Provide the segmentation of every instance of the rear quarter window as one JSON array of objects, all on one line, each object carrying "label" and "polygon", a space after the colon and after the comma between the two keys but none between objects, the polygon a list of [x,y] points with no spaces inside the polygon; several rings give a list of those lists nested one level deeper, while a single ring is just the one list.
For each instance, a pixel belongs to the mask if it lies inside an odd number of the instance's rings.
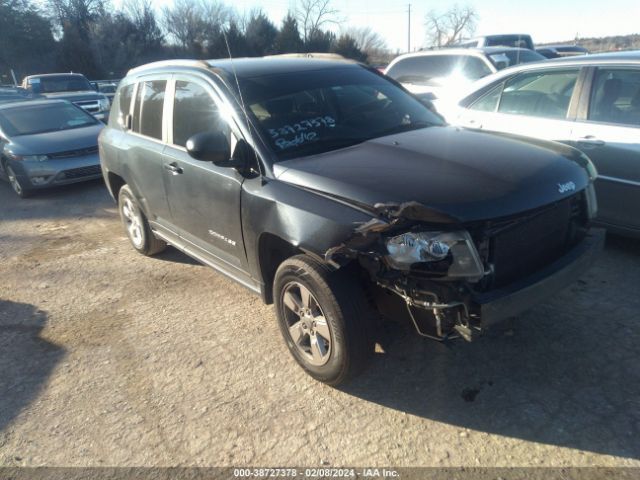
[{"label": "rear quarter window", "polygon": [[109,119],[109,127],[116,128],[123,130],[126,128],[126,118],[130,111],[134,86],[134,84],[126,85],[120,88],[114,98]]},{"label": "rear quarter window", "polygon": [[133,131],[155,139],[162,140],[162,130],[163,112],[166,84],[166,80],[155,80],[151,81],[143,81],[139,83],[136,98],[136,102],[133,115],[132,124]]}]

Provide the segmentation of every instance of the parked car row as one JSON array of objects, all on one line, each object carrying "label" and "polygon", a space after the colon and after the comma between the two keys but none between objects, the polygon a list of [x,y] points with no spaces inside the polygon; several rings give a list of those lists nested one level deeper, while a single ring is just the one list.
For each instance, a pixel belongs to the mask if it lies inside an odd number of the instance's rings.
[{"label": "parked car row", "polygon": [[93,86],[83,74],[63,74],[32,75],[25,77],[21,87],[0,88],[0,179],[8,181],[15,193],[21,197],[26,197],[37,191],[45,188],[99,178],[101,174],[98,153],[97,138],[108,117],[110,106],[109,96],[114,97],[116,86],[115,82],[99,81]]}]

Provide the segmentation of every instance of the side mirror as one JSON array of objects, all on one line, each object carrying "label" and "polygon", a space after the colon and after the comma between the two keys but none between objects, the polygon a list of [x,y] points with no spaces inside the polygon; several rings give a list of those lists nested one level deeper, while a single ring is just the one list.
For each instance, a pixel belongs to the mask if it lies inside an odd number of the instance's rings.
[{"label": "side mirror", "polygon": [[424,92],[426,93],[421,93],[415,94],[415,97],[425,106],[429,109],[433,111],[435,111],[435,107],[433,103],[433,102],[437,97],[431,92]]},{"label": "side mirror", "polygon": [[229,141],[223,133],[219,131],[210,131],[196,134],[189,138],[186,143],[186,149],[188,154],[196,160],[207,161],[219,166],[230,166],[231,152]]}]

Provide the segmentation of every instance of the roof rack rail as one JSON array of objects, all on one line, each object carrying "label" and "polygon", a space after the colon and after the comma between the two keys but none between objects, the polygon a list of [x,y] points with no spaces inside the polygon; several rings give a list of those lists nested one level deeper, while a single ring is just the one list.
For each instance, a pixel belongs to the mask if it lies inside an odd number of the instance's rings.
[{"label": "roof rack rail", "polygon": [[167,66],[183,66],[192,67],[207,68],[211,67],[204,61],[200,60],[193,60],[177,59],[175,60],[164,60],[150,63],[139,66],[131,69],[127,72],[127,76],[144,71],[145,70],[155,68],[159,68]]},{"label": "roof rack rail", "polygon": [[336,53],[312,52],[307,52],[305,53],[291,53],[268,55],[264,56],[264,58],[313,58],[329,60],[351,60],[341,55]]}]

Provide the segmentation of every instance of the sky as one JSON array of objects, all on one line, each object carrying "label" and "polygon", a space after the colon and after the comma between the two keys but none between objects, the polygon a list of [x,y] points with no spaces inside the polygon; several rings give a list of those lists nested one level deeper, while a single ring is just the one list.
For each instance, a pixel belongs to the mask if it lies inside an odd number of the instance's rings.
[{"label": "sky", "polygon": [[[515,0],[489,0],[475,1],[471,0],[458,3],[475,7],[480,17],[476,31],[476,35],[503,33],[530,33],[535,43],[572,40],[578,35],[582,37],[596,37],[640,33],[640,0],[531,0],[527,2]],[[411,3],[411,50],[425,46],[424,18],[429,9],[445,10],[454,3],[450,0],[404,1],[378,0],[333,0],[331,4],[346,21],[344,26],[371,27],[383,36],[392,50],[406,51],[408,42],[408,4]],[[241,12],[260,7],[278,26],[289,9],[294,10],[299,1],[293,0],[226,0],[227,4],[232,5]],[[156,6],[170,5],[173,0],[152,0]]]}]

